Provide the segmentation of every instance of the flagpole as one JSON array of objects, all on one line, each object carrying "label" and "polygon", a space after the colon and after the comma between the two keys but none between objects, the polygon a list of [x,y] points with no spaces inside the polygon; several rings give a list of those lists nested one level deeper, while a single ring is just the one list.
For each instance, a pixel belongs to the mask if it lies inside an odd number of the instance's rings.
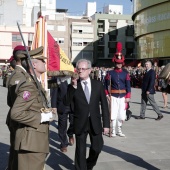
[{"label": "flagpole", "polygon": [[40,1],[40,10],[38,14],[38,19],[41,15],[42,17],[42,9],[41,4],[41,0]]}]

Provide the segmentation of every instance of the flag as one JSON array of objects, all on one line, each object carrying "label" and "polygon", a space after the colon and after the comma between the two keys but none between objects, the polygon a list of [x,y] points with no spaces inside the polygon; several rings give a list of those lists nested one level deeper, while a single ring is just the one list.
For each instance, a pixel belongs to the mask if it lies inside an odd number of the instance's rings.
[{"label": "flag", "polygon": [[44,48],[43,55],[47,57],[47,66],[46,64],[47,73],[44,73],[41,78],[42,78],[42,83],[44,88],[47,90],[48,86],[47,80],[47,76],[51,76],[68,75],[72,75],[74,72],[74,68],[71,62],[64,52],[57,43],[52,36],[47,30],[47,24],[44,17],[40,16],[37,21],[35,25],[35,32],[31,48],[32,49],[39,48],[37,47],[43,46]]},{"label": "flag", "polygon": [[47,48],[48,54],[48,76],[66,75],[70,75],[74,72],[74,68],[70,60],[66,55],[64,52],[57,43],[49,32],[47,32],[48,42],[48,50]]},{"label": "flag", "polygon": [[[31,47],[32,50],[41,46],[45,47],[44,48],[43,53],[42,55],[48,57],[47,50],[47,24],[45,18],[42,16],[40,16],[37,20],[35,26],[35,31],[32,44]],[[47,78],[47,74],[45,72],[43,75],[42,73],[41,80],[42,84],[45,90],[49,89],[48,88]],[[47,65],[46,68],[47,70]]]}]

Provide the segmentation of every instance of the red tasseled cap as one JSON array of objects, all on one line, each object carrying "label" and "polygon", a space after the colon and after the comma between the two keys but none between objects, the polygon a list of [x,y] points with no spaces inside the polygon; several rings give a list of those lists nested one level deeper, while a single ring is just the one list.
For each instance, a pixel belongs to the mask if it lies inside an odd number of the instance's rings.
[{"label": "red tasseled cap", "polygon": [[122,46],[121,42],[118,42],[117,45],[117,54],[116,52],[113,58],[112,57],[112,62],[119,63],[125,64],[124,63],[124,59],[125,61],[124,57],[121,52],[122,50]]},{"label": "red tasseled cap", "polygon": [[122,45],[119,41],[117,44],[117,53],[121,53],[122,49]]}]

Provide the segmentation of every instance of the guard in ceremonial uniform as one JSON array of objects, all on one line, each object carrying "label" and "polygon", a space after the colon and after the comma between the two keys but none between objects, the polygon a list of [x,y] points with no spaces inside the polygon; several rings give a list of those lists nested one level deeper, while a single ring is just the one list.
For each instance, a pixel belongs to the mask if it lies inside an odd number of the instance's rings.
[{"label": "guard in ceremonial uniform", "polygon": [[[45,163],[45,158],[49,150],[49,121],[51,121],[53,116],[52,111],[48,106],[48,102],[45,96],[45,92],[39,82],[41,74],[46,71],[45,66],[45,61],[43,60],[47,58],[39,54],[31,56],[32,68],[28,62],[27,58],[21,64],[26,70],[29,74],[22,72],[23,76],[17,83],[15,90],[16,95],[16,99],[11,110],[11,119],[18,123],[18,127],[16,131],[15,142],[15,148],[18,152],[18,170],[43,170]],[[37,76],[38,81],[35,81]],[[32,67],[34,71],[33,73]]]},{"label": "guard in ceremonial uniform", "polygon": [[[126,110],[128,106],[128,102],[130,101],[131,94],[130,77],[127,71],[121,68],[124,64],[124,57],[121,52],[122,48],[122,44],[119,42],[118,41],[117,48],[117,52],[114,56],[112,60],[115,64],[115,66],[114,70],[108,71],[108,72],[105,78],[105,92],[107,96],[107,98],[110,103],[110,117],[112,126],[112,132],[111,136],[114,137],[117,135],[122,137],[126,136],[122,133],[122,123],[125,121],[126,117]],[[117,134],[116,131],[116,124],[117,126]]]},{"label": "guard in ceremonial uniform", "polygon": [[[23,80],[24,78],[29,76],[25,69],[21,66],[21,63],[24,62],[26,55],[24,54],[25,52],[25,47],[21,45],[17,46],[16,46],[13,51],[13,55],[9,60],[11,67],[15,69],[14,70],[8,78],[7,81],[8,94],[7,95],[7,103],[10,108],[7,116],[6,123],[9,129],[10,133],[10,147],[8,165],[8,170],[18,170],[18,159],[17,152],[14,148],[16,131],[18,127],[18,123],[15,121],[11,120],[10,116],[11,114],[11,110],[17,96],[15,92],[17,84]],[[30,55],[34,55],[37,54],[42,53],[43,47],[41,47],[35,50],[29,51]]]}]

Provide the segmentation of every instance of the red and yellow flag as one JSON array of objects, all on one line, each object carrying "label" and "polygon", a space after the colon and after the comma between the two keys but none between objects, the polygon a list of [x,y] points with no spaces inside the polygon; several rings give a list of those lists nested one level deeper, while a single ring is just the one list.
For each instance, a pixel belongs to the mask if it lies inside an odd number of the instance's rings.
[{"label": "red and yellow flag", "polygon": [[57,43],[54,39],[49,32],[47,33],[48,39],[48,57],[48,75],[50,76],[65,75],[69,75],[69,72],[74,72],[74,68],[71,62],[64,52]]},{"label": "red and yellow flag", "polygon": [[[37,21],[35,25],[35,32],[31,48],[32,49],[39,48],[37,47],[43,46],[44,48],[43,55],[47,57],[48,57],[47,62],[47,70],[48,76],[68,75],[72,75],[73,71],[74,73],[74,68],[72,64],[69,59],[64,52],[57,43],[52,36],[47,30],[47,24],[44,17],[40,16]],[[47,89],[47,74],[43,74],[42,78],[42,82],[44,86],[45,89]]]}]

